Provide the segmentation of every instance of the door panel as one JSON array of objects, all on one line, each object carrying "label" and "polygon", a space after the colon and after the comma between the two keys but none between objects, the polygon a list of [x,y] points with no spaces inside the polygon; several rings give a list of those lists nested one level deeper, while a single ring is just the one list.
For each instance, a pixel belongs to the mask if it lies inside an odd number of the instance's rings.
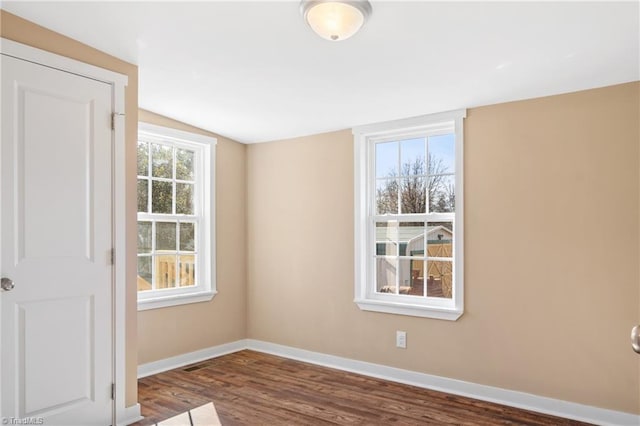
[{"label": "door panel", "polygon": [[[22,337],[18,349],[18,359],[25,360],[20,366],[20,383],[24,383],[26,391],[20,396],[26,399],[21,402],[27,417],[33,417],[53,410],[68,409],[91,400],[93,396],[93,331],[90,326],[94,319],[93,297],[78,297],[18,304],[18,321],[16,325],[16,334]],[[50,359],[58,360],[55,369],[51,368]],[[64,318],[59,316],[59,312],[65,312]],[[47,377],[47,381],[41,381],[40,377]]]},{"label": "door panel", "polygon": [[1,416],[18,418],[41,417],[46,425],[110,425],[112,418],[111,384],[113,380],[112,305],[113,273],[110,256],[112,245],[112,137],[110,122],[112,107],[112,88],[109,84],[2,55],[2,142],[0,153],[0,233],[1,237],[0,274],[15,281],[15,289],[0,293],[0,374]]},{"label": "door panel", "polygon": [[[18,194],[24,198],[17,203],[19,211],[16,216],[18,223],[18,247],[25,258],[34,257],[93,257],[87,252],[92,246],[90,227],[93,210],[90,198],[91,194],[93,153],[92,149],[91,124],[93,120],[94,100],[83,98],[73,98],[55,91],[44,91],[31,87],[19,85],[17,91],[18,111],[22,112],[25,122],[19,129],[19,136],[16,141],[22,142],[15,147],[18,155],[16,171]],[[65,143],[65,149],[61,149],[56,143],[49,143],[52,134]],[[55,127],[37,125],[43,116]],[[76,120],[72,125],[68,123],[70,116]]]}]

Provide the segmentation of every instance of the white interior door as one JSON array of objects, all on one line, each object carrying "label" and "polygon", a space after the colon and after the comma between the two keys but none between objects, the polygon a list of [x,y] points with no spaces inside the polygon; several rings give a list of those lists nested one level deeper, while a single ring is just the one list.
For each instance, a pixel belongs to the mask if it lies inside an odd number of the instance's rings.
[{"label": "white interior door", "polygon": [[41,420],[48,425],[111,425],[113,404],[111,389],[113,370],[112,307],[113,273],[112,259],[112,136],[111,129],[112,89],[109,84],[2,55],[2,137],[0,155],[1,180],[0,193],[0,275],[16,284],[13,289],[0,291],[0,415],[5,418]]}]

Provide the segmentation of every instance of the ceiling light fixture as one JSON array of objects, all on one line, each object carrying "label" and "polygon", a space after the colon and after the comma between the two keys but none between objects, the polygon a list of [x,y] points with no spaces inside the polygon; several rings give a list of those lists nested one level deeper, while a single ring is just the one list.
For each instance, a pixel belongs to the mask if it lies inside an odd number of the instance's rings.
[{"label": "ceiling light fixture", "polygon": [[322,38],[332,41],[339,41],[347,39],[355,34],[363,25],[372,12],[372,8],[368,0],[302,0],[300,6],[300,10],[307,24]]}]

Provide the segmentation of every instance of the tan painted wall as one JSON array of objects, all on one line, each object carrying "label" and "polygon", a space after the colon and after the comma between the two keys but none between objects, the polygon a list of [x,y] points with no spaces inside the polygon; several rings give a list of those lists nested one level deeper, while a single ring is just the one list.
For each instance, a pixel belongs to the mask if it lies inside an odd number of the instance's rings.
[{"label": "tan painted wall", "polygon": [[[352,137],[349,130],[248,146],[248,337],[320,352],[621,411],[640,413],[640,358],[630,350],[629,329],[640,320],[639,263],[639,156],[640,84],[636,83],[557,96],[470,109],[465,124],[465,257],[466,313],[456,322],[417,318],[361,311],[353,302],[353,160]],[[395,330],[407,330],[408,349],[394,348]]]},{"label": "tan painted wall", "polygon": [[138,362],[142,364],[245,338],[246,334],[246,163],[246,146],[231,140],[144,110],[139,110],[139,120],[144,122],[215,137],[218,141],[216,148],[216,186],[217,286],[218,292],[213,301],[138,312]]},{"label": "tan painted wall", "polygon": [[[0,36],[18,42],[123,74],[128,76],[128,85],[126,89],[125,109],[126,113],[126,166],[127,182],[135,181],[136,167],[136,151],[138,108],[138,67],[83,44],[18,17],[0,9]],[[137,360],[136,337],[137,331],[136,322],[137,318],[136,295],[136,262],[130,262],[127,266],[127,297],[126,316],[127,320],[126,335],[126,405],[130,406],[137,402]],[[136,246],[136,185],[129,185],[126,192],[127,220],[127,251],[135,254]]]}]

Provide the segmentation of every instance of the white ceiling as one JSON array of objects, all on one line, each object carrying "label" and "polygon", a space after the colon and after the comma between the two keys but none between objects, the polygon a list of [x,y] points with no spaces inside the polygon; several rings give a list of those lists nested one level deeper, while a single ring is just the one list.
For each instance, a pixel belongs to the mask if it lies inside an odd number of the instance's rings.
[{"label": "white ceiling", "polygon": [[297,1],[103,2],[1,2],[4,9],[139,66],[139,103],[140,107],[246,143],[263,142],[353,127],[370,123],[456,109],[549,95],[640,80],[640,10],[638,1],[615,2],[409,2],[373,0],[373,15],[362,31],[347,41],[332,43],[318,37],[302,22]]}]

